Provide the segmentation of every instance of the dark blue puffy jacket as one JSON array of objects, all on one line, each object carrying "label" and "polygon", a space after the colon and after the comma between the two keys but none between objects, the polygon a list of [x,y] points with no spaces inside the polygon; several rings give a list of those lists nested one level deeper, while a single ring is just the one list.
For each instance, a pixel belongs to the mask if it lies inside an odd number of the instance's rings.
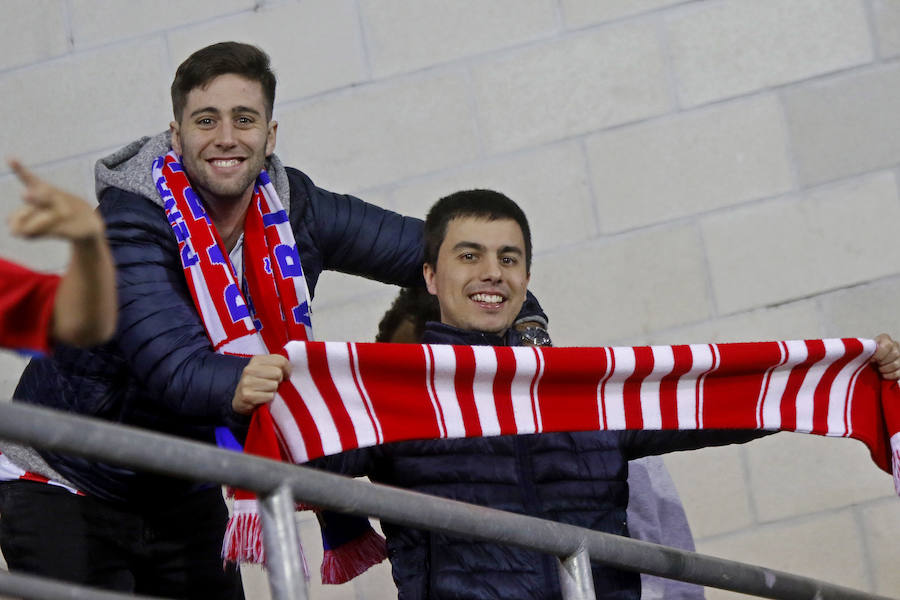
[{"label": "dark blue puffy jacket", "polygon": [[[356,476],[367,475],[373,481],[462,501],[627,536],[626,511],[628,499],[627,460],[646,455],[750,440],[763,435],[759,432],[718,431],[690,432],[610,431],[545,434],[452,440],[412,441],[353,451],[315,461],[315,466]],[[449,599],[484,600],[545,600],[561,598],[555,557],[518,548],[457,538],[449,535],[397,526],[383,522],[393,574],[400,600]],[[592,564],[597,599],[636,600],[641,597],[639,574]],[[503,339],[491,334],[466,332],[441,324],[429,323],[423,340],[427,343],[478,345],[516,345],[520,341],[514,329]]]},{"label": "dark blue puffy jacket", "polygon": [[[18,400],[204,441],[213,441],[216,426],[240,424],[241,417],[231,410],[232,394],[248,359],[214,353],[187,288],[174,235],[161,206],[139,194],[108,187],[99,204],[117,268],[120,316],[116,335],[110,343],[89,351],[58,346],[52,358],[32,361],[25,369],[14,396]],[[302,265],[311,294],[322,270],[329,269],[366,276],[397,285],[419,285],[422,277],[421,221],[386,211],[351,196],[335,194],[315,187],[307,176],[295,169],[286,169],[290,190],[290,222],[297,241]],[[75,456],[41,452],[47,462],[81,490],[105,499],[137,502],[189,491],[196,485],[89,461]]]}]

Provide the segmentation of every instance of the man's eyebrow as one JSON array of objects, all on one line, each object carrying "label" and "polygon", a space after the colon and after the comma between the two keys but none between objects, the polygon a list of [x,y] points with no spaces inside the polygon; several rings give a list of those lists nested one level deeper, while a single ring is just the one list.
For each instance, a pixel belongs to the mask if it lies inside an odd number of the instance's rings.
[{"label": "man's eyebrow", "polygon": [[499,249],[499,254],[507,254],[511,253],[521,255],[525,254],[524,253],[523,249],[517,246],[510,245],[508,246],[504,246]]},{"label": "man's eyebrow", "polygon": [[220,111],[216,108],[212,106],[208,106],[206,107],[198,108],[192,112],[189,116],[194,117],[200,114],[209,113],[218,115]]},{"label": "man's eyebrow", "polygon": [[259,111],[254,108],[246,106],[237,106],[231,109],[231,114],[250,113],[256,115],[262,115]]},{"label": "man's eyebrow", "polygon": [[[259,111],[251,107],[241,105],[232,108],[231,111],[232,115],[246,113],[257,115],[262,115]],[[220,110],[213,106],[208,106],[197,109],[190,114],[190,117],[194,117],[200,114],[207,113],[218,115],[220,114]]]},{"label": "man's eyebrow", "polygon": [[455,251],[466,249],[470,249],[480,251],[485,251],[486,247],[483,245],[476,242],[466,241],[459,241],[453,248],[454,252]]}]

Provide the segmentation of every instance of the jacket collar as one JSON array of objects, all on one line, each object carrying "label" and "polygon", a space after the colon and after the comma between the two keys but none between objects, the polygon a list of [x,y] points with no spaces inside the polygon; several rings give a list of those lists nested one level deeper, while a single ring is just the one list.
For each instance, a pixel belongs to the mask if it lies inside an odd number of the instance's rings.
[{"label": "jacket collar", "polygon": [[459,329],[449,325],[433,321],[428,321],[425,326],[425,330],[422,339],[423,343],[436,344],[471,345],[508,346],[521,346],[521,339],[517,330],[513,326],[502,336],[492,333]]}]

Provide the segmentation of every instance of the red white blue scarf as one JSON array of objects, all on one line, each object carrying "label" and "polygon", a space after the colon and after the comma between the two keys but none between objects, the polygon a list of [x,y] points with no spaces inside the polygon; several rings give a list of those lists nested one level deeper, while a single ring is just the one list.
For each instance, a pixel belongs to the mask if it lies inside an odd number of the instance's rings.
[{"label": "red white blue scarf", "polygon": [[[249,293],[245,297],[223,244],[175,153],[170,151],[167,155],[158,157],[152,165],[154,180],[177,240],[186,281],[214,349],[219,353],[244,356],[281,352],[287,341],[312,339],[308,290],[288,216],[266,172],[259,173],[243,228],[243,272]],[[385,558],[384,541],[368,526],[368,521],[338,516],[326,517],[329,531],[339,532],[341,538],[337,542],[322,533],[326,550],[322,568],[323,582],[339,584]],[[257,502],[253,494],[242,490],[234,490],[235,502],[222,553],[229,560],[263,562],[264,558]],[[282,458],[268,404],[254,411],[244,451],[276,459]]]},{"label": "red white blue scarf", "polygon": [[252,310],[243,294],[227,253],[198,196],[192,189],[186,173],[174,152],[166,154],[153,162],[153,176],[170,224],[174,230],[189,289],[215,350],[224,354],[249,356],[277,351],[289,340],[306,340],[312,337],[308,293],[295,242],[286,213],[266,172],[262,171],[259,175],[245,220],[243,250],[244,273],[254,305]]}]

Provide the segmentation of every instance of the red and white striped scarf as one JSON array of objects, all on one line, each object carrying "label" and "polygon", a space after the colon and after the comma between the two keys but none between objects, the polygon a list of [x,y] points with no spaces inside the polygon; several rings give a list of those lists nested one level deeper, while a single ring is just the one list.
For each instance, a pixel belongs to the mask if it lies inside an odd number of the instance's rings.
[{"label": "red and white striped scarf", "polygon": [[601,348],[553,348],[309,342],[291,342],[284,348],[294,367],[289,381],[283,382],[270,408],[284,460],[297,463],[355,448],[403,440],[453,438],[549,432],[640,429],[651,430],[742,429],[779,430],[858,439],[868,446],[875,464],[893,475],[900,494],[900,388],[896,382],[883,380],[870,361],[876,348],[874,340],[852,338],[800,341]]},{"label": "red and white striped scarf", "polygon": [[[246,451],[297,463],[352,449],[403,440],[454,438],[547,432],[639,429],[654,430],[743,429],[779,430],[858,439],[866,444],[876,465],[894,476],[895,488],[900,495],[900,389],[897,382],[882,379],[870,360],[877,346],[873,340],[851,338],[801,341],[606,348],[551,348],[312,342],[292,341],[283,348],[293,367],[291,378],[283,383],[268,410],[271,418],[253,420]],[[262,559],[261,536],[233,529],[232,550],[239,560]]]},{"label": "red and white striped scarf", "polygon": [[[873,340],[851,338],[799,341],[602,348],[551,348],[315,342],[289,342],[284,350],[293,365],[290,379],[282,383],[270,407],[274,432],[253,428],[247,439],[277,440],[281,460],[298,463],[352,449],[405,440],[454,438],[569,431],[743,429],[779,430],[858,439],[866,444],[876,465],[894,476],[895,488],[900,495],[900,385],[882,379],[871,361],[877,345]],[[234,555],[240,560],[250,560],[262,550],[244,547],[248,539],[234,540]]]}]

